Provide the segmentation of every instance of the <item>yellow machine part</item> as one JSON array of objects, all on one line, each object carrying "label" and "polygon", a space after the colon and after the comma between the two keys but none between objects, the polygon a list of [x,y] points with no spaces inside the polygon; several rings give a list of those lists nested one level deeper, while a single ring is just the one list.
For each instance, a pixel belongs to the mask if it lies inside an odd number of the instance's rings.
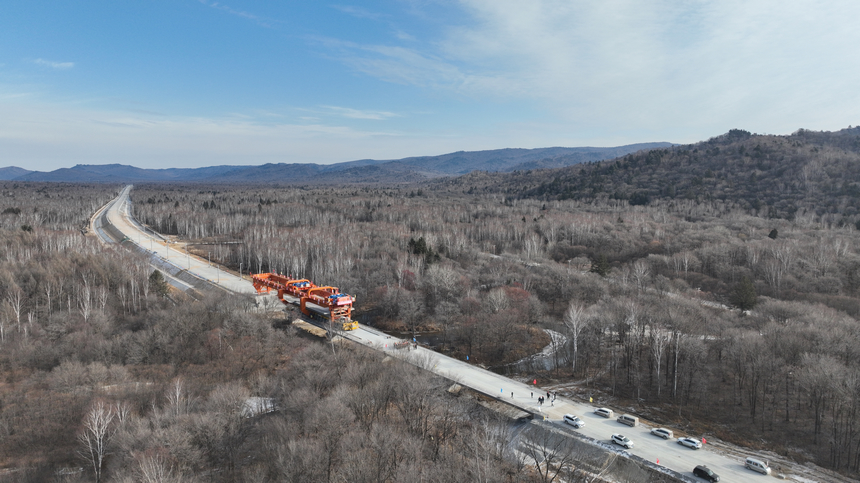
[{"label": "yellow machine part", "polygon": [[357,321],[347,320],[343,322],[343,330],[347,331],[356,330],[358,329],[359,325]]}]

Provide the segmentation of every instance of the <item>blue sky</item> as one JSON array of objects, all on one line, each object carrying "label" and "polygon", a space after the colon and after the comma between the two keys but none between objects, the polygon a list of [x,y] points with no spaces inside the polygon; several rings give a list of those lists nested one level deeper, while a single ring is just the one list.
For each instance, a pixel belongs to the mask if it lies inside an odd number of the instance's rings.
[{"label": "blue sky", "polygon": [[759,133],[788,134],[798,129],[835,130],[860,123],[859,1],[853,0],[802,1],[726,0],[603,0],[599,1],[501,0],[398,0],[370,2],[158,0],[80,1],[11,0],[0,15],[0,165],[48,170],[80,164],[120,163],[153,168],[285,162],[331,163],[366,158],[385,159],[507,147],[610,146],[651,141],[696,142],[738,127]]}]

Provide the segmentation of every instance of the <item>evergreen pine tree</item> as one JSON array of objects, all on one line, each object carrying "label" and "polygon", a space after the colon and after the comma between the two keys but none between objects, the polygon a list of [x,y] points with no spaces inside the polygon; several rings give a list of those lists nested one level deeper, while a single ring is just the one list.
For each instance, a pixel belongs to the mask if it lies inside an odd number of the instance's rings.
[{"label": "evergreen pine tree", "polygon": [[731,299],[732,304],[743,311],[751,310],[757,303],[757,296],[753,282],[748,277],[744,276],[740,282],[735,287]]},{"label": "evergreen pine tree", "polygon": [[150,290],[158,296],[162,297],[167,295],[169,291],[169,286],[162,274],[159,270],[154,270],[149,279]]},{"label": "evergreen pine tree", "polygon": [[600,254],[597,258],[593,259],[590,271],[604,277],[608,274],[610,270],[610,266],[608,260],[604,254]]}]

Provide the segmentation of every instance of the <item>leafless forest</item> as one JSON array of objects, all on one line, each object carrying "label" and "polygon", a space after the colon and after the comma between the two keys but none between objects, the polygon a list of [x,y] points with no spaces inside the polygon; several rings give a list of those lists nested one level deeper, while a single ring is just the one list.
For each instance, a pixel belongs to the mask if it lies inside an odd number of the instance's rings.
[{"label": "leafless forest", "polygon": [[857,321],[860,280],[857,231],[852,224],[834,223],[832,215],[804,214],[791,221],[758,217],[708,201],[632,206],[626,200],[552,201],[516,200],[493,194],[472,195],[445,190],[425,188],[279,189],[237,188],[202,191],[197,188],[139,187],[135,192],[137,217],[158,229],[197,243],[198,250],[235,269],[278,272],[327,281],[357,296],[363,321],[383,327],[439,331],[441,351],[493,367],[515,360],[549,341],[534,329],[550,329],[567,336],[552,369],[520,373],[525,380],[539,375],[556,383],[578,381],[581,388],[660,422],[752,446],[771,449],[848,473],[860,470],[860,428],[855,422],[860,392]]},{"label": "leafless forest", "polygon": [[198,301],[184,299],[177,292],[163,298],[163,282],[152,276],[146,263],[121,248],[106,248],[81,232],[90,214],[117,193],[116,187],[96,186],[9,184],[3,186],[0,274],[0,482],[89,481],[134,482],[391,481],[463,481],[541,481],[538,474],[525,469],[523,459],[509,457],[507,424],[468,400],[447,395],[448,384],[411,365],[383,360],[379,355],[353,346],[328,346],[298,335],[283,322],[250,312],[248,302],[222,297]]},{"label": "leafless forest", "polygon": [[[190,242],[195,252],[243,273],[274,270],[330,284],[357,296],[360,321],[388,329],[433,333],[442,352],[473,362],[553,384],[577,383],[577,392],[630,410],[665,425],[779,452],[851,474],[860,471],[860,427],[855,423],[860,382],[857,321],[860,280],[857,229],[812,214],[787,220],[767,219],[693,200],[671,205],[631,206],[627,200],[555,201],[513,200],[500,195],[459,193],[431,186],[312,188],[166,186],[137,186],[132,193],[136,217],[157,230]],[[254,313],[239,299],[185,301],[173,292],[167,298],[143,261],[80,234],[88,216],[120,187],[25,184],[3,186],[0,342],[0,478],[4,481],[402,481],[419,472],[433,481],[529,481],[542,478],[501,454],[495,422],[467,401],[446,395],[444,382],[355,348],[326,346],[299,336],[282,322]],[[552,367],[507,366],[551,343],[546,330],[561,333]],[[277,412],[248,418],[242,404],[254,396],[277,405]]]}]

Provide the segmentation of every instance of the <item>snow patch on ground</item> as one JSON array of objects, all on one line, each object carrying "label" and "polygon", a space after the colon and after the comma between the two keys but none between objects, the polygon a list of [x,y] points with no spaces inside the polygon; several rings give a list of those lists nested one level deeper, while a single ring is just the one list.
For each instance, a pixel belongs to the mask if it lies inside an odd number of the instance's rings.
[{"label": "snow patch on ground", "polygon": [[816,480],[814,480],[795,475],[788,475],[788,478],[793,481],[796,481],[802,483],[820,483]]}]

